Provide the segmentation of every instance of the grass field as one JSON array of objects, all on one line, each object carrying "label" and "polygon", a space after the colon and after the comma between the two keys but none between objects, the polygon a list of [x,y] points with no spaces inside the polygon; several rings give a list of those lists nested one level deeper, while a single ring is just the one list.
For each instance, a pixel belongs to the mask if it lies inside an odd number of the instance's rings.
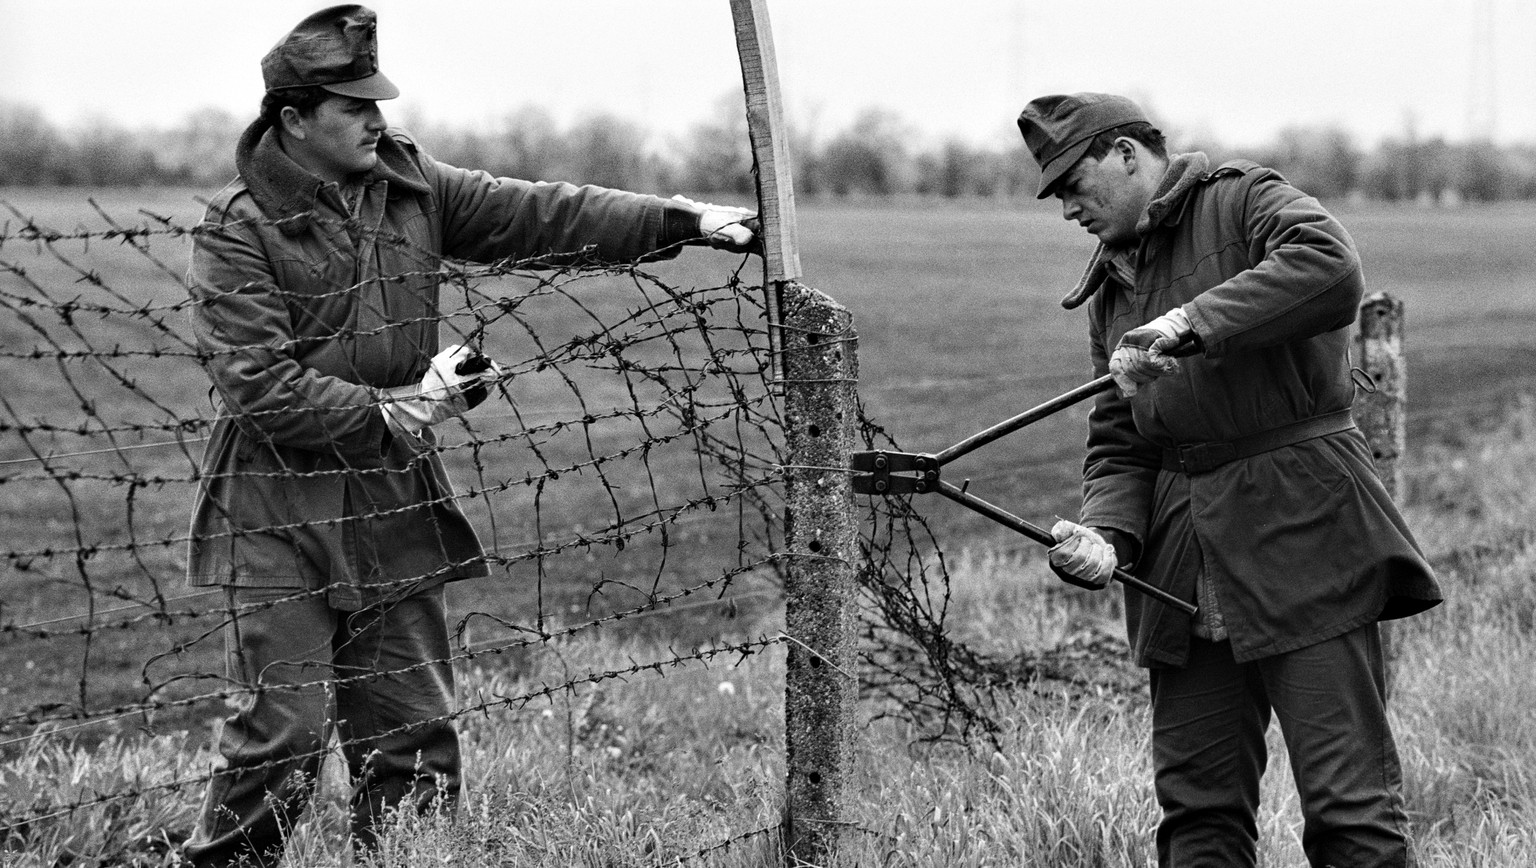
[{"label": "grass field", "polygon": [[[736,662],[556,693],[527,705],[461,721],[469,774],[467,801],[456,817],[405,822],[387,836],[376,865],[649,866],[696,865],[743,868],[780,864],[774,835],[782,776],[782,656],[766,653]],[[1536,518],[1536,405],[1526,403],[1490,431],[1468,436],[1464,447],[1431,450],[1414,467],[1408,512],[1450,596],[1430,615],[1398,625],[1393,705],[1412,824],[1423,868],[1497,868],[1533,864],[1536,848],[1536,720],[1532,719],[1536,550],[1530,530]],[[995,743],[921,745],[911,730],[890,720],[860,728],[847,848],[835,866],[1142,868],[1150,865],[1157,810],[1151,794],[1145,705],[1138,695],[1108,691],[1065,697],[1019,689],[997,711],[1004,726]],[[99,792],[145,790],[129,809],[91,809],[74,818],[36,824],[10,843],[9,865],[52,866],[65,854],[106,857],[109,864],[158,865],[191,822],[196,796],[154,787],[195,773],[209,760],[200,738],[167,736],[152,740],[129,737],[87,750],[38,741],[0,767],[0,788],[16,808]],[[958,639],[1003,646],[1064,615],[1059,598],[1039,592],[1049,580],[1037,558],[973,554],[958,565],[954,602]],[[515,674],[488,665],[460,674],[465,696],[518,696],[564,683],[570,671],[593,671],[666,656],[663,647],[608,637],[559,643]],[[1263,868],[1301,865],[1299,816],[1280,745],[1273,740],[1259,829]],[[328,777],[312,817],[295,832],[288,865],[329,867],[346,865],[343,793]]]},{"label": "grass field", "polygon": [[[1514,205],[1449,212],[1360,207],[1340,211],[1362,249],[1369,283],[1407,301],[1410,380],[1409,514],[1454,596],[1444,608],[1397,631],[1402,657],[1396,704],[1417,828],[1428,865],[1529,865],[1536,854],[1535,727],[1528,723],[1530,665],[1533,426],[1529,407],[1506,414],[1516,395],[1536,389],[1536,296],[1528,285],[1536,270],[1536,208]],[[393,841],[385,864],[420,865],[504,859],[506,864],[657,865],[741,838],[688,864],[758,865],[773,848],[772,827],[782,772],[778,656],[760,655],[732,667],[693,668],[568,692],[463,723],[472,777],[471,799],[460,819],[407,831]],[[1055,303],[1076,278],[1092,244],[1043,203],[802,204],[804,279],[852,309],[860,336],[861,394],[869,413],[910,449],[933,451],[1081,382],[1088,375],[1082,316]],[[1144,711],[1136,698],[1112,693],[1066,702],[1019,693],[999,745],[906,749],[913,733],[889,722],[865,731],[853,865],[1146,865],[1156,813],[1148,794]],[[989,652],[1008,655],[1100,620],[1113,624],[1114,605],[1063,603],[1031,550],[940,502],[925,504],[958,571],[954,629]],[[15,806],[52,803],[63,795],[119,791],[198,773],[210,707],[177,727],[155,720],[153,741],[125,726],[113,740],[34,739],[1,746],[0,788]],[[70,369],[82,395],[59,387],[58,369],[22,356],[37,340],[15,317],[1,324],[0,379],[11,419],[79,420],[88,401],[99,419],[154,424],[206,412],[206,379],[184,358],[135,358],[132,389],[102,370]],[[31,452],[113,444],[66,431],[30,445],[0,431],[0,521],[8,551],[70,545],[76,526],[123,529],[123,493],[110,486],[46,486],[24,460]],[[0,700],[8,710],[73,700],[83,671],[104,695],[133,696],[146,656],[186,637],[146,626],[93,644],[87,670],[80,636],[38,641],[6,634]],[[953,469],[979,494],[1033,520],[1074,513],[1083,416],[1072,410],[975,453]],[[51,865],[65,851],[153,863],[189,824],[196,793],[152,791],[132,809],[39,825],[25,841],[26,864]],[[665,641],[689,637],[655,618],[649,631],[576,640],[519,657],[521,670],[490,664],[462,674],[465,699],[520,692],[666,655]],[[116,576],[99,561],[49,567],[6,560],[0,624],[26,623],[110,603]],[[196,445],[134,454],[135,469],[180,482],[137,492],[130,531],[148,540],[183,533]],[[175,280],[141,258],[98,247],[86,269],[133,300],[171,303]],[[1267,779],[1266,865],[1298,864],[1297,821],[1280,762]],[[74,191],[7,191],[0,199],[55,230],[101,222]],[[132,224],[139,206],[188,224],[200,210],[187,191],[105,191],[96,196],[105,211]],[[89,297],[90,283],[13,238],[0,251],[57,299]],[[90,333],[97,347],[174,343],[182,312]],[[331,796],[301,839],[299,864],[335,864],[340,806]],[[455,587],[456,608],[527,619],[526,599],[484,582]],[[721,260],[693,251],[654,270],[675,286],[721,283]],[[178,595],[183,553],[178,546],[144,552],[131,571]],[[729,636],[777,629],[771,607],[712,628]],[[529,533],[524,514],[503,515],[486,537],[511,544]],[[549,520],[580,521],[591,512],[580,498],[550,505]],[[659,569],[616,556],[573,572]],[[496,455],[492,477],[519,477],[526,459]],[[602,404],[614,384],[582,384]],[[84,466],[109,474],[115,454]],[[0,275],[0,291],[16,292],[15,273]]]}]

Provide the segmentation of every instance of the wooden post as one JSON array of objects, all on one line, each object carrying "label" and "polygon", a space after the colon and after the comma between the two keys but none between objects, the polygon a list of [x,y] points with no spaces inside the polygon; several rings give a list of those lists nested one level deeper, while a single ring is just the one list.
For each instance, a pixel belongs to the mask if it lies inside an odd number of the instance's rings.
[{"label": "wooden post", "polygon": [[[1354,418],[1368,442],[1380,477],[1389,494],[1397,498],[1402,487],[1401,459],[1406,447],[1406,365],[1404,357],[1404,303],[1387,292],[1377,292],[1366,298],[1360,306],[1355,350],[1359,366],[1369,378],[1375,389],[1358,396],[1354,406]],[[1391,695],[1398,654],[1389,621],[1380,626],[1384,662],[1386,691]]]},{"label": "wooden post", "polygon": [[749,136],[752,148],[763,243],[765,309],[773,375],[781,377],[782,339],[780,324],[783,307],[779,297],[785,282],[799,279],[802,275],[798,247],[798,234],[789,143],[784,131],[782,98],[777,75],[776,54],[765,0],[732,0],[731,4],[744,87]]},{"label": "wooden post", "polygon": [[1389,493],[1396,497],[1400,491],[1402,473],[1399,462],[1406,445],[1406,368],[1404,358],[1404,303],[1386,292],[1378,292],[1365,299],[1359,309],[1359,325],[1355,346],[1358,366],[1370,379],[1375,391],[1360,395],[1354,406],[1354,416],[1372,451],[1378,473]]},{"label": "wooden post", "polygon": [[765,298],[773,374],[783,391],[787,459],[785,540],[788,556],[785,592],[787,649],[785,701],[786,783],[782,827],[785,865],[827,864],[844,838],[853,756],[857,691],[854,600],[858,532],[848,468],[855,438],[857,357],[851,314],[828,297],[797,282],[801,274],[791,168],[766,0],[731,0],[742,70],[762,229]]}]

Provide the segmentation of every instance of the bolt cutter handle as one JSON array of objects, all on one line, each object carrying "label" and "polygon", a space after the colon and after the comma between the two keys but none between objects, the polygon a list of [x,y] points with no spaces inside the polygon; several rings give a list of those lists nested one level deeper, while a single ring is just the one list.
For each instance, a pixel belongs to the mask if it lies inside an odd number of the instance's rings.
[{"label": "bolt cutter handle", "polygon": [[[959,488],[941,479],[938,483],[939,493],[1045,546],[1054,546],[1057,542],[1050,532]],[[1180,610],[1193,617],[1199,612],[1196,606],[1140,579],[1117,566],[1113,572],[1113,578],[1126,586],[1167,605]]]}]

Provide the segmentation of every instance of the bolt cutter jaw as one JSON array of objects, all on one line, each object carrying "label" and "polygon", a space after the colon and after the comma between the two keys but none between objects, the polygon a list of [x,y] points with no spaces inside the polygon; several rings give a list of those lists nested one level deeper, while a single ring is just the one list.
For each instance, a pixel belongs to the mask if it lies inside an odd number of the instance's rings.
[{"label": "bolt cutter jaw", "polygon": [[935,455],[924,453],[910,453],[882,450],[853,453],[850,457],[852,488],[855,493],[881,495],[927,493],[939,490],[940,466]]}]

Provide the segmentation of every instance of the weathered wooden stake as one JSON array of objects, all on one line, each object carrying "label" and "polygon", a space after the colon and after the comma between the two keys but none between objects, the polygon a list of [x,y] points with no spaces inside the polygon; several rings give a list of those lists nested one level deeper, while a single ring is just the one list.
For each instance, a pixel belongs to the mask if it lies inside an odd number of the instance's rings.
[{"label": "weathered wooden stake", "polygon": [[783,120],[783,103],[777,75],[776,55],[766,0],[731,0],[738,54],[743,77],[748,130],[753,156],[763,251],[765,305],[772,370],[776,378],[781,375],[782,346],[780,328],[783,303],[779,297],[785,282],[801,278],[791,154]]},{"label": "weathered wooden stake", "polygon": [[[1404,357],[1404,303],[1387,292],[1377,292],[1366,298],[1360,306],[1355,347],[1359,367],[1367,374],[1375,388],[1358,396],[1353,409],[1355,420],[1368,442],[1380,477],[1389,494],[1396,498],[1401,490],[1402,471],[1400,461],[1406,447],[1406,365]],[[1389,621],[1380,626],[1387,692],[1391,693],[1398,654]]]},{"label": "weathered wooden stake", "polygon": [[843,838],[852,761],[857,693],[854,601],[857,528],[848,468],[855,437],[856,337],[849,312],[819,292],[792,281],[783,287],[785,428],[791,466],[787,467],[786,545],[790,556],[786,588],[786,632],[788,636],[785,706],[787,782],[783,825],[787,864],[824,864]]},{"label": "weathered wooden stake", "polygon": [[1398,462],[1406,448],[1406,367],[1404,357],[1404,303],[1386,292],[1378,292],[1366,298],[1359,307],[1359,325],[1355,347],[1359,367],[1370,377],[1376,391],[1360,395],[1354,406],[1355,419],[1370,445],[1380,477],[1389,493],[1396,497],[1401,489],[1402,472]]}]

